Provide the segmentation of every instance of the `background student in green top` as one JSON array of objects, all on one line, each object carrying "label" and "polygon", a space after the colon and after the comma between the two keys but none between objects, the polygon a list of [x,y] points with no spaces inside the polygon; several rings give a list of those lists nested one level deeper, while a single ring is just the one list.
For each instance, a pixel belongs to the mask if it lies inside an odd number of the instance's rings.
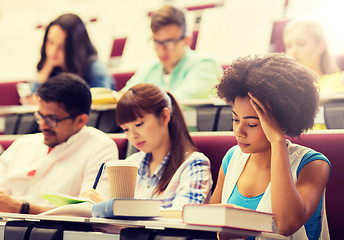
[{"label": "background student in green top", "polygon": [[134,75],[127,83],[122,92],[127,90],[131,87],[139,83],[152,83],[172,93],[178,100],[207,98],[211,94],[218,77],[222,70],[220,66],[211,57],[203,55],[190,49],[191,36],[188,35],[184,12],[180,9],[170,6],[165,6],[153,13],[151,23],[152,37],[154,44],[155,50],[159,60],[145,66],[137,71]]}]

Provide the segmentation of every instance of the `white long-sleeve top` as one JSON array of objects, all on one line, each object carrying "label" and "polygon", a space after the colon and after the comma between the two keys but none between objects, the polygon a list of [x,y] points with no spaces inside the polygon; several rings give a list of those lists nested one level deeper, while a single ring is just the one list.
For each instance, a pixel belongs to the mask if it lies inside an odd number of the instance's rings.
[{"label": "white long-sleeve top", "polygon": [[[113,140],[104,133],[92,127],[85,126],[78,132],[70,137],[67,141],[56,146],[49,152],[49,147],[44,144],[44,137],[42,133],[26,135],[17,139],[13,143],[0,157],[0,190],[5,192],[15,199],[20,200],[25,200],[31,203],[43,206],[54,206],[46,200],[40,197],[41,191],[51,191],[74,196],[79,196],[84,191],[92,188],[95,179],[101,163],[118,159],[118,151],[117,146]],[[98,183],[97,190],[103,197],[109,197],[109,190],[106,170]]]}]

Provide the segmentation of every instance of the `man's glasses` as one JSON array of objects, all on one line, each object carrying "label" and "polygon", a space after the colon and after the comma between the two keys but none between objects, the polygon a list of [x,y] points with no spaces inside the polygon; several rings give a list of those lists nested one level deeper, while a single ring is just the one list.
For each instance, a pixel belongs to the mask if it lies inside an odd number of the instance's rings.
[{"label": "man's glasses", "polygon": [[170,39],[162,41],[160,41],[153,39],[155,49],[156,48],[158,48],[160,46],[164,48],[165,49],[169,50],[173,50],[176,46],[177,43],[185,38],[185,36],[183,35],[178,39]]},{"label": "man's glasses", "polygon": [[55,119],[54,117],[50,116],[45,116],[40,113],[40,112],[36,112],[34,113],[37,124],[41,124],[42,120],[44,120],[47,125],[52,128],[56,128],[59,122],[69,119],[75,118],[78,115],[73,115],[60,119]]}]

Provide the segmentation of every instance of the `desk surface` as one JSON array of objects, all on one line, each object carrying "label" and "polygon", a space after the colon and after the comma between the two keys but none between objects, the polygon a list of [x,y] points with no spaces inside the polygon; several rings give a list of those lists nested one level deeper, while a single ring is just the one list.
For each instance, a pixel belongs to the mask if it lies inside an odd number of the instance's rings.
[{"label": "desk surface", "polygon": [[[36,105],[11,105],[9,106],[0,106],[0,115],[18,114],[23,114],[32,113],[38,110],[38,106]],[[218,99],[190,99],[192,100],[187,100],[179,101],[180,105],[188,107],[197,107],[216,106],[226,106],[225,102],[222,101]],[[116,109],[116,104],[92,104],[91,109],[91,110],[100,111],[104,111]]]},{"label": "desk surface", "polygon": [[8,106],[1,106],[0,109],[0,115],[18,114],[23,114],[32,113],[38,110],[38,106],[36,105],[12,105]]},{"label": "desk surface", "polygon": [[[195,107],[200,107],[213,106],[218,107],[227,105],[225,101],[221,99],[215,98],[211,98],[207,99],[196,99],[182,100],[178,101],[179,104],[184,106]],[[323,106],[325,102],[344,101],[344,93],[338,93],[336,94],[324,95],[320,95],[319,98],[320,106]]]},{"label": "desk surface", "polygon": [[[196,99],[184,100],[178,101],[180,105],[190,107],[195,107],[216,106],[226,106],[225,102],[221,100],[216,98],[211,98],[213,99]],[[38,110],[38,106],[36,105],[11,105],[9,106],[0,106],[0,115],[17,114],[21,114],[32,113]],[[91,109],[91,110],[100,111],[104,111],[116,109],[116,104],[111,103],[109,104],[92,104]]]},{"label": "desk surface", "polygon": [[73,217],[61,216],[34,215],[28,214],[18,214],[6,213],[0,212],[0,216],[6,220],[14,220],[37,221],[45,220],[52,221],[57,221],[80,222],[90,223],[98,225],[101,224],[105,226],[110,229],[112,227],[144,227],[148,229],[156,229],[163,230],[169,228],[175,229],[194,230],[204,231],[219,232],[229,233],[237,235],[252,236],[256,236],[273,239],[280,239],[282,240],[290,238],[273,233],[259,232],[247,230],[238,229],[221,227],[205,226],[195,225],[191,225],[183,223],[182,220],[176,219],[161,218],[146,220],[130,220],[116,219],[94,218]]},{"label": "desk surface", "polygon": [[[38,110],[38,105],[13,105],[9,106],[0,106],[0,115],[18,114],[24,114],[33,113]],[[91,105],[91,110],[100,111],[105,111],[112,110],[116,108],[116,104],[93,104],[95,105]]]},{"label": "desk surface", "polygon": [[216,98],[210,98],[208,99],[194,99],[182,100],[178,100],[178,102],[181,106],[192,107],[199,107],[216,106],[226,106],[227,104],[223,100]]},{"label": "desk surface", "polygon": [[325,95],[320,95],[320,104],[321,106],[325,104],[323,103],[330,102],[339,101],[343,101],[344,99],[344,93],[339,93],[335,94]]},{"label": "desk surface", "polygon": [[[180,105],[188,107],[202,107],[213,106],[218,107],[227,105],[223,100],[216,98],[211,98],[207,99],[196,99],[180,100],[178,101]],[[20,114],[31,113],[37,111],[38,106],[34,105],[16,105],[14,106],[0,106],[0,115],[13,114]],[[340,94],[322,95],[320,97],[320,106],[327,102],[340,101],[344,100],[344,93],[338,93]],[[101,111],[111,110],[116,108],[116,104],[93,104],[91,107],[92,110]]]}]

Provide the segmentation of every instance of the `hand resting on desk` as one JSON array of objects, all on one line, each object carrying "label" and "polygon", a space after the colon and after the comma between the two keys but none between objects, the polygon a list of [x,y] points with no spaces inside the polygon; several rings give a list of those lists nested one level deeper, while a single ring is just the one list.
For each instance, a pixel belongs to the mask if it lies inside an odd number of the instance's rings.
[{"label": "hand resting on desk", "polygon": [[[0,191],[0,212],[19,213],[22,206],[23,201],[14,199],[9,195],[4,192]],[[52,208],[38,206],[30,203],[30,208],[29,213],[32,214],[37,214],[51,209]]]},{"label": "hand resting on desk", "polygon": [[0,211],[3,212],[19,213],[21,208],[22,202],[20,201],[18,201],[12,198],[7,194],[1,191],[0,194]]},{"label": "hand resting on desk", "polygon": [[98,192],[97,193],[95,189],[90,189],[86,191],[81,194],[81,196],[92,201],[96,203],[99,202],[105,201],[107,199],[104,199]]}]

